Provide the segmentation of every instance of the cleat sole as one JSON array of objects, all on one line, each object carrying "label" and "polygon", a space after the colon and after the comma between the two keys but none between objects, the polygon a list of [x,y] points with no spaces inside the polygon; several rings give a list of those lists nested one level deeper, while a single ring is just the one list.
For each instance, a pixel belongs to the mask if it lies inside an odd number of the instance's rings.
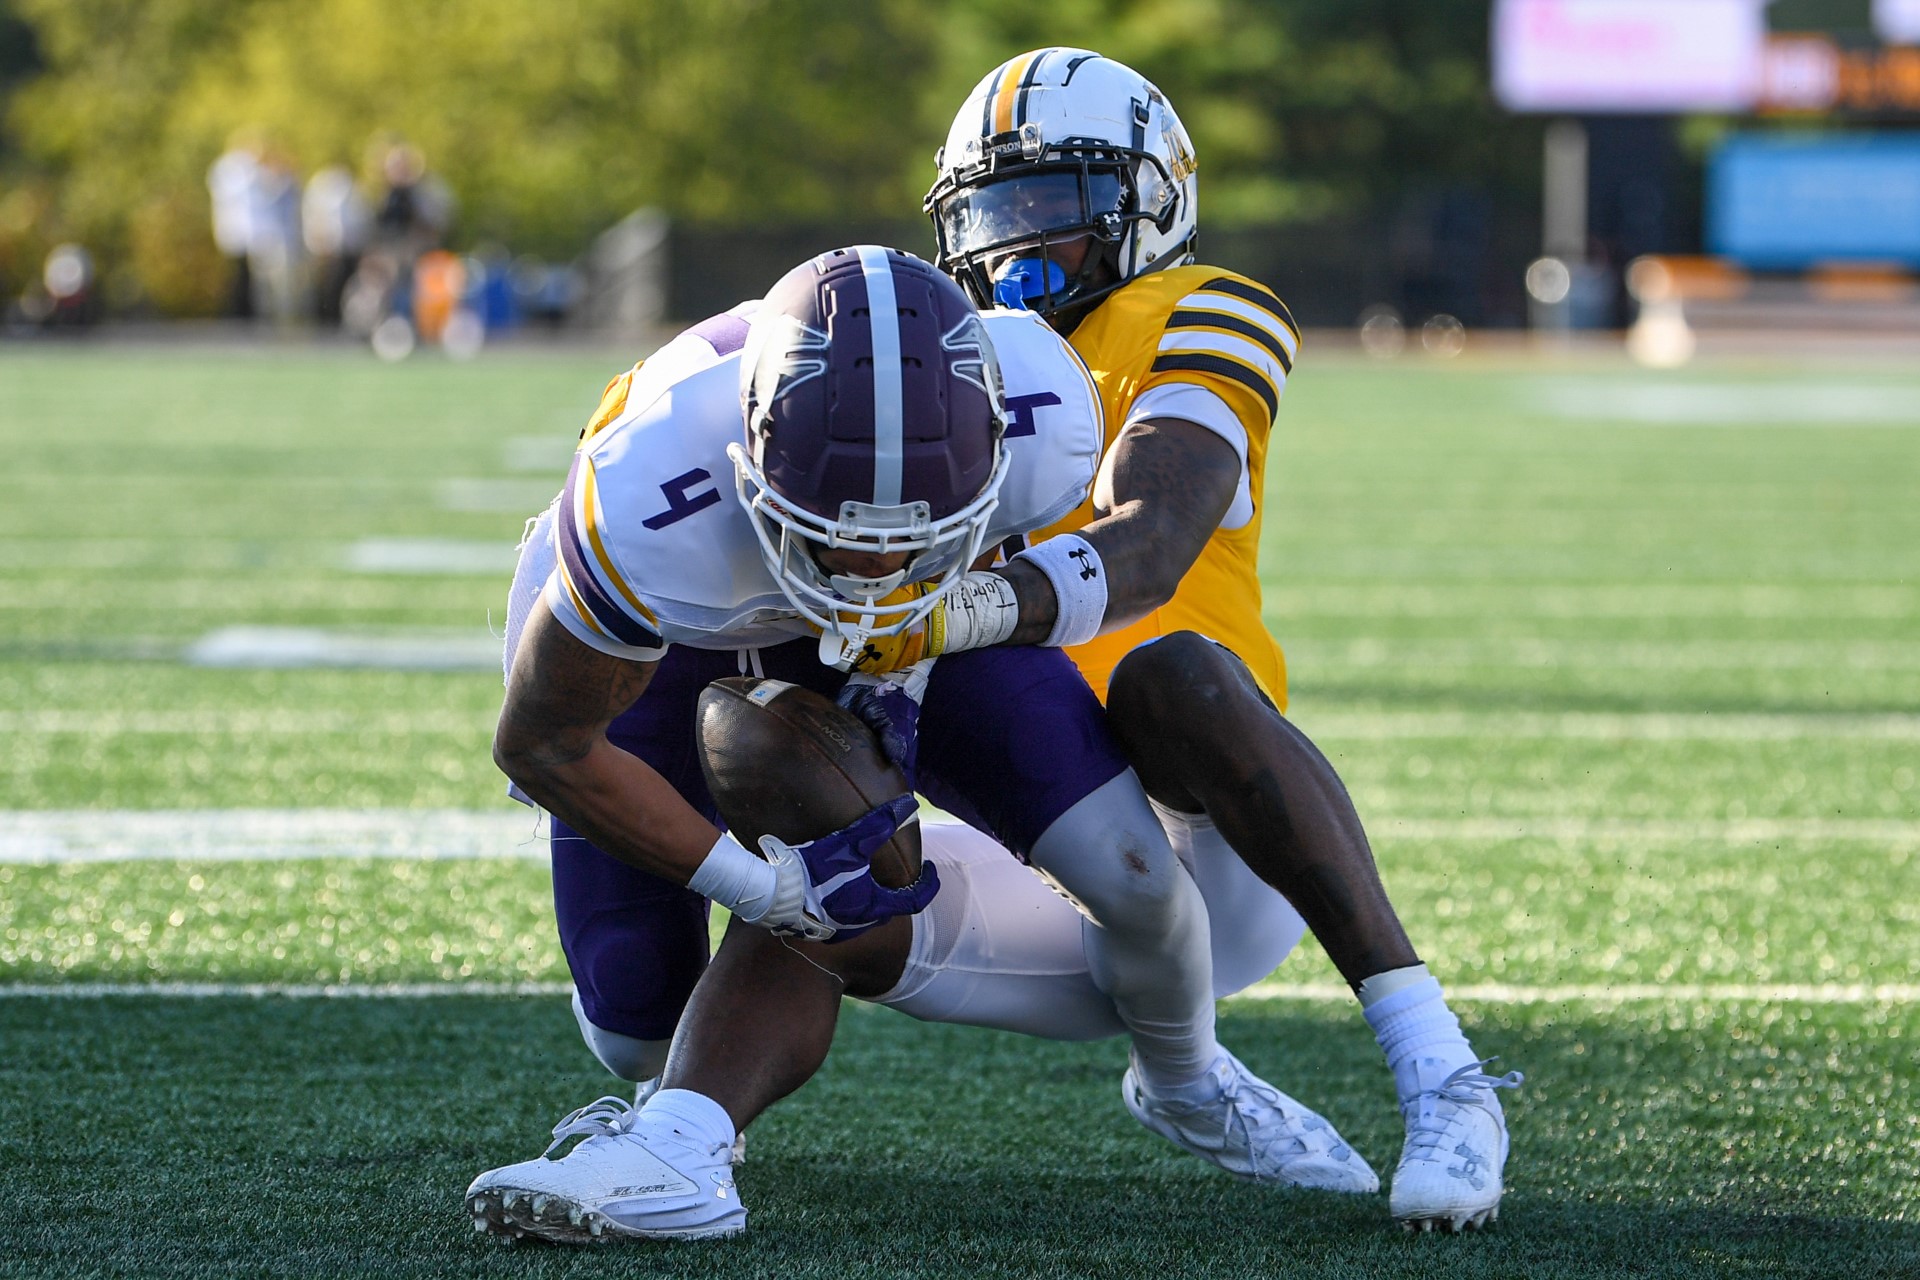
[{"label": "cleat sole", "polygon": [[487,1190],[469,1197],[467,1203],[476,1233],[490,1234],[508,1244],[528,1236],[552,1243],[577,1246],[604,1245],[640,1239],[669,1240],[701,1240],[731,1238],[745,1232],[745,1218],[713,1226],[665,1230],[634,1230],[602,1214],[552,1195],[531,1196],[524,1192]]}]

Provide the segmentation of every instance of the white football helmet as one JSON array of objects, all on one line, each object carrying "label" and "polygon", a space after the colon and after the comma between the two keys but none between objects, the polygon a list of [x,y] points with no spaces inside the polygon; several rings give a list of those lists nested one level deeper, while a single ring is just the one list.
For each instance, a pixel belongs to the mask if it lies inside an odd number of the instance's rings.
[{"label": "white football helmet", "polygon": [[939,241],[938,265],[956,278],[979,307],[1006,306],[1034,310],[1067,330],[1095,300],[1142,274],[1190,262],[1196,228],[1196,160],[1186,131],[1160,89],[1129,68],[1089,50],[1054,47],[1023,54],[993,70],[966,98],[935,161],[939,176],[924,202]]}]

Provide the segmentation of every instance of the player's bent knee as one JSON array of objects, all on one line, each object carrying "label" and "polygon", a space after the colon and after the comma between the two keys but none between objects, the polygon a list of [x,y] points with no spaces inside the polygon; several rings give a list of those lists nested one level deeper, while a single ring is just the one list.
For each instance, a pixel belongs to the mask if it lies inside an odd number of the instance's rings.
[{"label": "player's bent knee", "polygon": [[1195,632],[1175,632],[1130,651],[1115,668],[1109,686],[1108,711],[1111,728],[1158,798],[1169,781],[1187,779],[1233,765],[1232,753],[1222,749],[1239,738],[1234,722],[1248,715],[1274,715],[1238,657]]},{"label": "player's bent knee", "polygon": [[1125,933],[1156,934],[1164,931],[1181,899],[1180,872],[1176,856],[1133,771],[1128,771],[1089,794],[1054,822],[1035,843],[1030,862],[1099,926]]},{"label": "player's bent knee", "polygon": [[572,1007],[578,1027],[588,1047],[607,1070],[618,1078],[636,1083],[655,1078],[662,1073],[671,1040],[643,1040],[599,1027],[591,1021],[577,988],[572,996]]}]

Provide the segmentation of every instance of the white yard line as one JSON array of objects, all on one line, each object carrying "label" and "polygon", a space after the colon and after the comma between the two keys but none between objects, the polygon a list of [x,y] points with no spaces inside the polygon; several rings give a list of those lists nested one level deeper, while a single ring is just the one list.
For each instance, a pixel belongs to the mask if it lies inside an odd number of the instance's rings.
[{"label": "white yard line", "polygon": [[[1810,740],[1858,740],[1870,742],[1920,742],[1920,714],[1756,713],[1568,713],[1562,714],[1316,710],[1304,706],[1296,719],[1318,738],[1363,741],[1390,741],[1447,738],[1493,739],[1778,742]],[[416,712],[360,711],[307,708],[127,711],[122,709],[18,711],[0,710],[0,732],[60,734],[316,734],[370,732],[387,734],[491,732],[497,712],[490,709],[464,713],[424,710]]]},{"label": "white yard line", "polygon": [[187,647],[182,655],[188,664],[201,667],[298,669],[339,668],[439,671],[496,670],[501,666],[501,641],[483,631],[365,632],[294,627],[236,626],[212,631]]},{"label": "white yard line", "polygon": [[[1920,743],[1920,714],[1759,713],[1567,713],[1563,714],[1318,710],[1302,706],[1296,720],[1318,739],[1358,741],[1410,741],[1451,738],[1533,740],[1790,742],[1808,740]],[[0,733],[123,735],[217,734],[238,736],[358,733],[401,734],[490,734],[498,712],[491,709],[462,713],[427,710],[408,712],[307,709],[115,710],[0,711]]]},{"label": "white yard line", "polygon": [[[304,809],[249,809],[245,810],[96,810],[0,811],[0,864],[60,864],[162,860],[251,862],[335,858],[369,858],[411,860],[547,857],[545,834],[533,813],[524,810]],[[1607,844],[1753,846],[1787,843],[1838,842],[1907,847],[1920,846],[1920,821],[1889,819],[1750,819],[1732,820],[1379,817],[1368,828],[1379,842],[1515,841],[1534,840]]]},{"label": "white yard line", "polygon": [[1301,667],[1406,668],[1411,669],[1488,667],[1565,670],[1752,671],[1807,670],[1885,672],[1920,670],[1920,643],[1895,640],[1738,640],[1606,641],[1492,636],[1486,637],[1369,638],[1323,641],[1306,636],[1288,645],[1289,653],[1299,653]]},{"label": "white yard line", "polygon": [[[1839,1005],[1910,1004],[1920,999],[1920,984],[1564,984],[1560,985],[1464,984],[1449,988],[1449,997],[1457,1001],[1503,1004],[1603,1004],[1628,1002],[1753,1003]],[[96,999],[118,997],[177,999],[242,998],[410,1000],[462,996],[564,997],[573,989],[565,982],[466,982],[333,984],[160,982],[142,983],[0,984],[0,998],[67,998]],[[1251,1001],[1296,1000],[1340,1004],[1354,999],[1346,987],[1323,983],[1294,985],[1267,980],[1227,999]]]},{"label": "white yard line", "polygon": [[573,434],[556,433],[547,435],[513,437],[503,443],[502,464],[508,470],[518,472],[538,472],[555,477],[550,487],[555,488],[571,463],[578,441]]},{"label": "white yard line", "polygon": [[1661,383],[1567,378],[1535,381],[1531,389],[1536,403],[1547,414],[1571,420],[1608,421],[1632,425],[1749,428],[1861,426],[1920,427],[1920,388],[1909,386],[1865,386],[1844,382],[1785,382],[1768,385],[1736,383]]},{"label": "white yard line", "polygon": [[1714,820],[1553,818],[1544,816],[1441,819],[1389,817],[1369,819],[1367,830],[1378,839],[1418,841],[1491,841],[1541,839],[1557,841],[1662,844],[1760,845],[1791,842],[1851,842],[1906,845],[1920,842],[1920,822],[1895,819],[1742,819]]},{"label": "white yard line", "polygon": [[363,734],[396,735],[442,734],[491,736],[499,712],[492,709],[465,713],[434,711],[400,712],[305,709],[176,710],[133,711],[100,710],[0,711],[0,733],[64,735],[79,734],[103,737],[130,735],[213,735],[236,736]]},{"label": "white yard line", "polygon": [[1819,739],[1920,742],[1920,714],[1757,713],[1570,713],[1558,714],[1430,712],[1329,712],[1321,714],[1303,708],[1297,720],[1317,738],[1360,740],[1402,740],[1433,738],[1682,741],[1780,742]]},{"label": "white yard line", "polygon": [[[347,551],[343,561],[344,568],[361,573],[419,575],[472,575],[496,577],[504,582],[511,577],[518,557],[516,543],[424,538],[367,538],[354,543]],[[538,503],[529,514],[537,513]]]},{"label": "white yard line", "polygon": [[558,481],[549,479],[462,478],[443,479],[436,487],[436,502],[441,509],[458,512],[519,514],[524,517],[536,515],[551,503],[560,486]]},{"label": "white yard line", "polygon": [[323,858],[372,858],[413,860],[521,857],[545,860],[548,855],[544,827],[533,812],[523,809],[497,811],[433,810],[250,809],[246,810],[118,810],[16,811],[0,813],[0,863],[53,864],[158,860],[227,861],[275,861]]},{"label": "white yard line", "polygon": [[[1920,984],[1580,984],[1536,985],[1487,983],[1451,985],[1446,990],[1450,1000],[1510,1004],[1637,1002],[1653,1001],[1836,1004],[1904,1004],[1920,1000]],[[1324,984],[1295,986],[1271,980],[1259,983],[1230,998],[1253,1000],[1301,999],[1314,1000],[1353,1000],[1349,988]]]}]

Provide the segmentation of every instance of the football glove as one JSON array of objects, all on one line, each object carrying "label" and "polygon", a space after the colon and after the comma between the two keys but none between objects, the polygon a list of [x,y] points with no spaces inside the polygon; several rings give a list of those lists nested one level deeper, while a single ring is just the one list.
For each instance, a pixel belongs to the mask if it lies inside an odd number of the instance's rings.
[{"label": "football glove", "polygon": [[798,936],[821,942],[844,940],[895,917],[917,913],[931,903],[940,885],[933,862],[924,862],[914,884],[898,889],[884,888],[872,878],[871,856],[904,825],[918,821],[917,800],[902,794],[837,831],[801,844],[789,844],[770,834],[761,837],[760,847],[777,874],[774,904],[758,923],[778,934]]},{"label": "football glove", "polygon": [[902,770],[910,786],[917,786],[917,740],[918,718],[934,659],[928,658],[884,677],[860,672],[851,675],[835,699],[839,705],[853,712],[875,733],[887,758]]}]

